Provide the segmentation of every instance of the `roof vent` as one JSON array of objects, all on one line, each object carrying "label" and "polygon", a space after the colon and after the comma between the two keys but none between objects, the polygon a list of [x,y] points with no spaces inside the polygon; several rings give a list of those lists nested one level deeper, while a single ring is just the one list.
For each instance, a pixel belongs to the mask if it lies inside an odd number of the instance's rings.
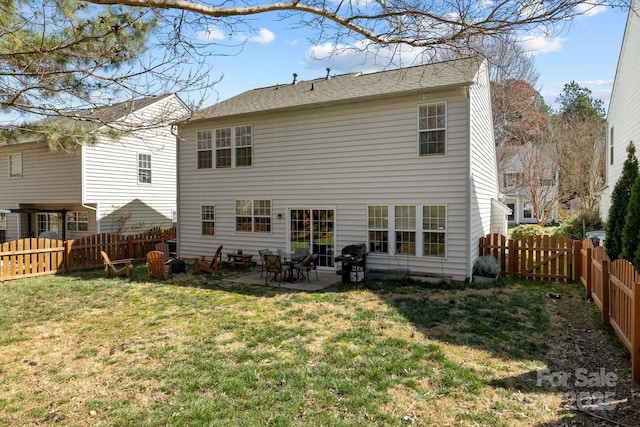
[{"label": "roof vent", "polygon": [[328,80],[331,78],[330,74],[331,70],[330,68],[326,68],[327,73],[325,79]]},{"label": "roof vent", "polygon": [[297,73],[293,73],[293,80],[292,84],[295,84],[293,85],[297,84],[297,77],[298,77]]}]

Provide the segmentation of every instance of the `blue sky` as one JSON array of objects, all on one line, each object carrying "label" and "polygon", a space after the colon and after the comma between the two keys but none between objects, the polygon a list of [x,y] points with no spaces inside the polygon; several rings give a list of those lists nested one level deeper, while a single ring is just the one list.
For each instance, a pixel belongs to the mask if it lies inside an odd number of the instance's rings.
[{"label": "blue sky", "polygon": [[[312,60],[308,57],[311,52],[320,57],[331,47],[327,45],[314,47],[310,45],[303,30],[287,28],[275,15],[263,15],[254,21],[253,26],[259,30],[254,33],[226,35],[213,28],[203,37],[220,44],[246,41],[242,51],[233,56],[213,56],[209,62],[214,66],[212,77],[223,77],[214,89],[206,93],[205,106],[254,88],[292,82],[292,73],[298,73],[298,80],[307,80],[325,76],[327,66],[332,69],[332,75],[358,71],[373,71],[377,66],[360,54],[346,53],[337,58]],[[537,87],[551,106],[566,84],[573,80],[590,89],[595,99],[601,99],[608,105],[626,20],[626,13],[618,9],[597,9],[589,15],[581,16],[561,33],[551,38],[545,38],[532,34],[525,38],[526,48],[535,54],[535,64],[540,74]],[[377,68],[387,64],[383,60]],[[232,49],[225,52],[238,52]]]}]

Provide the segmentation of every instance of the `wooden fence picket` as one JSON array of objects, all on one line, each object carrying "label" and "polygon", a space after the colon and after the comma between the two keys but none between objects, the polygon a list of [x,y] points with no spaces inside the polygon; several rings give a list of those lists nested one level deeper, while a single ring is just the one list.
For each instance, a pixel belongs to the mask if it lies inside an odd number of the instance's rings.
[{"label": "wooden fence picket", "polygon": [[161,241],[175,239],[177,233],[173,230],[156,230],[131,236],[126,236],[111,234],[99,234],[68,241],[63,241],[51,239],[31,238],[10,241],[0,244],[0,282],[40,275],[52,274],[97,268],[102,267],[103,263],[100,251],[104,250],[113,259],[132,258],[136,260],[145,260],[146,253],[154,249],[155,244]]}]

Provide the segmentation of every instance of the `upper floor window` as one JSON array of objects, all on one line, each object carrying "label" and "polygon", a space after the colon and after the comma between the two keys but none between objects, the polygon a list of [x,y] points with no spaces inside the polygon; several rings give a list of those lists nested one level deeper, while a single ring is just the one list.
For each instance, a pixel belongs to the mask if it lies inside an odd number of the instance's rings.
[{"label": "upper floor window", "polygon": [[67,226],[67,230],[72,231],[89,231],[89,217],[88,212],[84,211],[79,211],[77,212],[67,212],[66,218]]},{"label": "upper floor window", "polygon": [[508,188],[510,188],[517,187],[521,185],[524,177],[524,173],[511,172],[507,172],[503,174],[503,187]]},{"label": "upper floor window", "polygon": [[446,103],[442,102],[432,104],[420,105],[418,109],[419,145],[419,156],[441,155],[445,155],[446,131]]},{"label": "upper floor window", "polygon": [[138,183],[149,184],[151,183],[151,173],[152,175],[151,166],[151,154],[138,154]]},{"label": "upper floor window", "polygon": [[610,164],[613,165],[614,161],[614,130],[613,126],[610,130],[609,144],[610,148]]},{"label": "upper floor window", "polygon": [[197,131],[197,168],[200,169],[208,168],[212,168],[213,163],[212,162],[213,157],[212,154],[212,131]]},{"label": "upper floor window", "polygon": [[252,166],[252,127],[248,125],[225,128],[219,128],[212,131],[199,131],[197,134],[197,169],[244,167]]},{"label": "upper floor window", "polygon": [[271,232],[271,200],[237,200],[235,209],[236,223],[236,231],[257,232]]},{"label": "upper floor window", "polygon": [[22,177],[23,173],[22,153],[14,153],[9,155],[9,177]]},{"label": "upper floor window", "polygon": [[215,235],[215,206],[208,205],[201,207],[201,235],[208,235],[212,236]]}]

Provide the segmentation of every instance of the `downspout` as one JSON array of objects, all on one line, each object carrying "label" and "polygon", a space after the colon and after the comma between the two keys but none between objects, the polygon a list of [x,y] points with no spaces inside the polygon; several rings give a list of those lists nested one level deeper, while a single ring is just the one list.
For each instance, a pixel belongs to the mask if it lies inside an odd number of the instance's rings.
[{"label": "downspout", "polygon": [[472,128],[471,105],[470,87],[468,84],[465,89],[467,100],[467,110],[468,124],[467,128],[469,145],[467,164],[468,175],[467,188],[468,192],[467,199],[468,215],[466,231],[467,235],[466,241],[468,242],[466,246],[466,262],[467,266],[466,269],[467,275],[466,280],[467,284],[471,282],[471,275],[470,273],[472,268],[471,251],[471,238],[472,216],[471,212],[472,194],[472,185],[471,185],[473,176],[471,168],[472,164]]},{"label": "downspout", "polygon": [[176,189],[176,253],[180,255],[180,238],[179,240],[180,232],[180,168],[180,149],[179,142],[180,144],[179,127],[175,124],[171,126],[171,133],[175,135],[176,141],[175,154],[176,152],[176,183],[175,181]]},{"label": "downspout", "polygon": [[[97,214],[98,210],[97,207],[93,207],[86,204],[85,195],[86,197],[86,166],[85,162],[86,156],[86,146],[83,144],[81,147],[81,201],[82,207],[89,210],[93,210],[95,213],[94,218],[95,216],[96,229],[95,234],[100,234],[100,223],[98,220]],[[66,217],[65,220],[66,223]]]}]

